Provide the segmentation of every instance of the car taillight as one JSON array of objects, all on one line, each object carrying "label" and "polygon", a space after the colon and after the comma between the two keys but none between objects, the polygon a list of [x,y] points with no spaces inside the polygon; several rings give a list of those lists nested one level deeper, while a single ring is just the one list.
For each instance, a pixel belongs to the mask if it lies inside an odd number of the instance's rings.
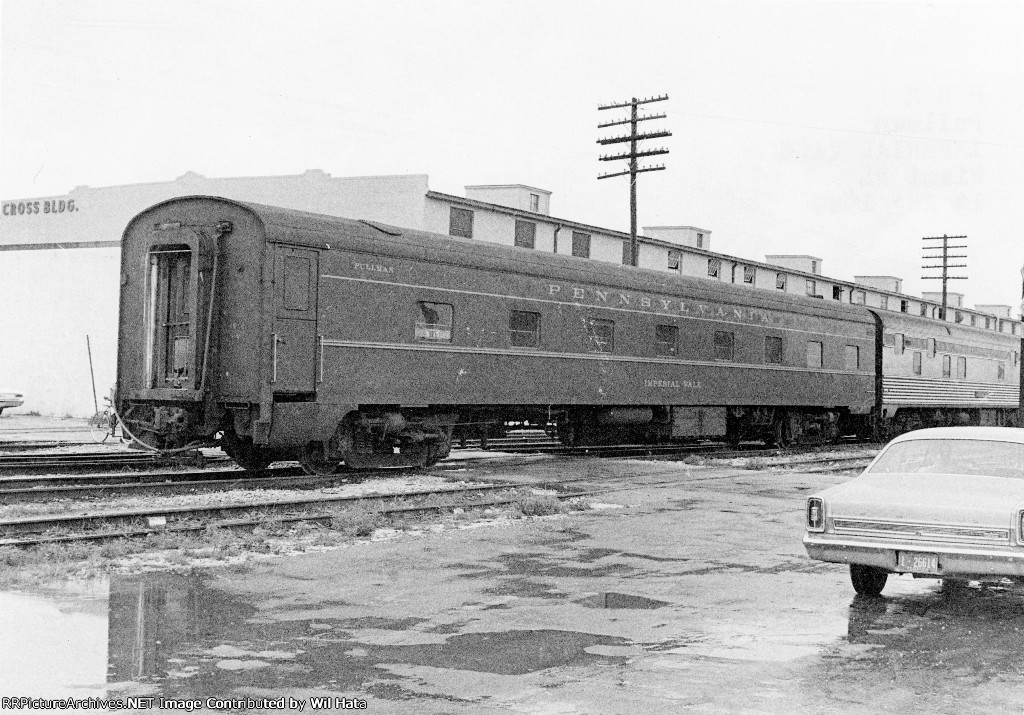
[{"label": "car taillight", "polygon": [[813,497],[808,499],[806,513],[806,521],[807,529],[813,531],[824,531],[824,516],[823,501],[819,498]]}]

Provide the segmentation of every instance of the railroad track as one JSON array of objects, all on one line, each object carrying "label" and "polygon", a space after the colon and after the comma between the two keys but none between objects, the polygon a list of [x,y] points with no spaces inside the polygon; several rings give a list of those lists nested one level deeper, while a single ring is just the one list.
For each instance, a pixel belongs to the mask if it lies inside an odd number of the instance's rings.
[{"label": "railroad track", "polygon": [[203,464],[208,463],[225,462],[229,459],[225,456],[206,457],[197,451],[171,456],[166,456],[152,452],[94,452],[34,454],[10,454],[0,456],[0,473],[35,473],[56,470],[83,472],[95,471],[100,469],[145,468]]},{"label": "railroad track", "polygon": [[0,440],[0,456],[6,453],[36,450],[55,449],[69,447],[79,447],[96,443],[89,441],[74,441],[66,440],[50,441],[28,440],[16,441]]},{"label": "railroad track", "polygon": [[[168,532],[202,531],[211,528],[234,528],[261,525],[271,520],[282,523],[303,521],[316,522],[337,518],[337,512],[322,512],[322,506],[350,506],[374,503],[374,512],[382,514],[440,511],[457,507],[470,508],[513,503],[522,498],[522,494],[458,503],[438,503],[436,499],[458,495],[507,492],[524,488],[515,484],[479,484],[465,487],[357,495],[317,495],[309,497],[241,502],[226,504],[182,506],[160,506],[86,513],[21,517],[0,520],[0,546],[21,546],[79,541],[98,541]],[[232,519],[209,520],[237,513],[258,515]],[[435,501],[435,503],[405,504],[405,500]],[[77,529],[79,533],[53,533],[63,529]]]},{"label": "railroad track", "polygon": [[[77,541],[97,541],[167,532],[201,531],[208,528],[243,528],[255,526],[271,520],[282,523],[303,521],[322,522],[338,517],[336,512],[321,512],[324,506],[334,507],[372,504],[372,511],[381,515],[445,510],[458,506],[469,509],[515,503],[532,490],[547,490],[561,500],[646,488],[658,488],[737,478],[735,470],[719,475],[695,475],[673,466],[660,471],[605,475],[588,474],[551,480],[514,481],[473,477],[475,483],[470,486],[357,495],[325,495],[190,506],[152,506],[71,514],[31,516],[0,520],[0,546],[26,546],[35,544]],[[286,486],[290,483],[323,486],[323,478],[276,474],[263,483]],[[779,466],[792,467],[829,462],[865,461],[871,457],[827,457]],[[457,504],[443,502],[445,497],[472,495],[479,498]],[[244,478],[222,480],[221,488],[250,481]],[[159,486],[151,485],[122,485],[127,489]],[[189,482],[179,482],[167,488],[181,487]],[[232,514],[246,514],[241,517],[231,519]],[[290,467],[272,471],[284,473]],[[208,480],[207,486],[218,480]]]},{"label": "railroad track", "polygon": [[[57,499],[145,495],[167,493],[188,493],[248,488],[256,489],[322,487],[332,483],[331,478],[306,475],[299,466],[278,465],[256,476],[237,469],[196,470],[139,474],[121,473],[113,474],[43,477],[0,477],[0,504],[46,501]],[[344,477],[340,474],[333,482]]]},{"label": "railroad track", "polygon": [[[392,471],[342,471],[330,477],[306,476],[299,467],[288,463],[279,464],[260,474],[250,474],[237,469],[199,469],[153,472],[123,471],[107,474],[71,474],[27,476],[23,473],[83,465],[92,471],[99,468],[118,467],[146,468],[153,466],[167,466],[150,454],[125,453],[113,455],[67,455],[68,460],[16,459],[1,465],[19,473],[18,477],[0,475],[0,504],[44,501],[58,499],[145,495],[167,493],[188,493],[249,488],[254,489],[287,488],[297,489],[321,487],[339,480],[363,480],[396,473]],[[836,471],[835,462],[868,462],[873,455],[847,457],[827,457],[763,466],[806,471]],[[688,453],[698,450],[712,458],[776,456],[799,453],[792,450],[760,450],[724,451],[709,447],[695,448]],[[649,456],[650,448],[628,445],[574,451],[571,456],[608,457],[642,453]],[[463,457],[456,453],[439,467],[485,461],[489,458]],[[225,456],[207,460],[214,463],[227,463]],[[816,464],[829,465],[817,470],[805,468]]]}]

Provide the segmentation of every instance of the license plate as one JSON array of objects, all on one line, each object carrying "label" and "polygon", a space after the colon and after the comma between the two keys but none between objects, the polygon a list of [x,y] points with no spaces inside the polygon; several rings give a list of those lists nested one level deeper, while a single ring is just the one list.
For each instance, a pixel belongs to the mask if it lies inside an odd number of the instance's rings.
[{"label": "license plate", "polygon": [[898,552],[897,565],[897,570],[905,572],[935,574],[940,573],[939,568],[938,555],[936,554],[917,552]]}]

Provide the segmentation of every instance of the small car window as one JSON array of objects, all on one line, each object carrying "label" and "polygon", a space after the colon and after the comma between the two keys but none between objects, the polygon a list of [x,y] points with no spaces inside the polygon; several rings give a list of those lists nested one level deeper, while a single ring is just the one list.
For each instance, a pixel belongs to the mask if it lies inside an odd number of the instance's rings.
[{"label": "small car window", "polygon": [[860,369],[859,358],[859,346],[851,345],[846,345],[844,351],[845,365],[845,369],[851,371],[855,371]]},{"label": "small car window", "polygon": [[765,364],[782,364],[784,359],[783,338],[774,336],[767,336],[765,339]]},{"label": "small car window", "polygon": [[610,320],[591,318],[587,320],[587,334],[591,351],[601,353],[611,353],[614,348],[614,322]]},{"label": "small car window", "polygon": [[511,311],[509,320],[510,340],[511,345],[517,347],[537,347],[540,342],[541,315],[535,312],[519,311]]},{"label": "small car window", "polygon": [[714,336],[714,358],[718,360],[725,360],[730,361],[734,359],[734,333],[726,331],[715,331]]},{"label": "small car window", "polygon": [[420,301],[418,305],[418,313],[415,328],[415,337],[417,341],[438,342],[451,342],[452,336],[453,314],[453,305]]},{"label": "small car window", "polygon": [[820,368],[823,364],[823,343],[816,341],[808,341],[807,345],[806,356],[807,367],[812,368]]},{"label": "small car window", "polygon": [[656,354],[662,356],[676,356],[678,352],[678,327],[666,325],[657,325],[655,331],[655,342]]}]

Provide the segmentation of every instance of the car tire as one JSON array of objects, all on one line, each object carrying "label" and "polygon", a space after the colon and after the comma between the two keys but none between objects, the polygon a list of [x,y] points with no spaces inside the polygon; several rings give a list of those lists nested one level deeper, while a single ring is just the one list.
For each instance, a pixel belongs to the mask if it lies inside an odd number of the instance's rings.
[{"label": "car tire", "polygon": [[879,596],[885,585],[888,577],[888,572],[875,567],[857,564],[850,564],[850,573],[852,585],[857,593],[861,595],[874,597]]}]

